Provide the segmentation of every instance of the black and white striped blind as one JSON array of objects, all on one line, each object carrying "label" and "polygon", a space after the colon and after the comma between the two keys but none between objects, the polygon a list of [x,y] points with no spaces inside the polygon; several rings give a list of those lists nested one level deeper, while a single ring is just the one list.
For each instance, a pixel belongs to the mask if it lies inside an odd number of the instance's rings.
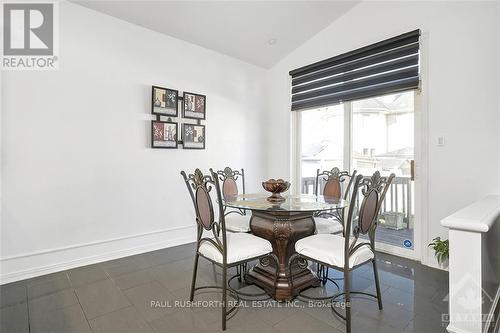
[{"label": "black and white striped blind", "polygon": [[415,30],[353,51],[352,51],[290,71],[292,79],[292,101],[291,110],[294,111],[331,105],[351,100],[367,98],[410,89],[417,89],[419,85],[419,44],[420,30]]}]

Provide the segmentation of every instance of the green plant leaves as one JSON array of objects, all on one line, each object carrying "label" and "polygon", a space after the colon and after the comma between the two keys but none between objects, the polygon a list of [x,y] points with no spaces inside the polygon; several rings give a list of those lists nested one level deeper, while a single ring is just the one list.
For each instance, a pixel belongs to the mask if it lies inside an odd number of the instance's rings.
[{"label": "green plant leaves", "polygon": [[441,264],[449,258],[449,240],[441,240],[440,236],[433,239],[433,240],[428,246],[433,248],[435,252],[435,255],[437,259],[439,264]]}]

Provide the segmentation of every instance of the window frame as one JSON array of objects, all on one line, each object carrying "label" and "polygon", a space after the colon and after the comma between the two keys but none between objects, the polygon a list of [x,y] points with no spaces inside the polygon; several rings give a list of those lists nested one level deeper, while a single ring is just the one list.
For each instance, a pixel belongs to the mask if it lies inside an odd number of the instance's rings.
[{"label": "window frame", "polygon": [[[428,259],[423,254],[421,241],[426,238],[421,236],[421,234],[427,232],[428,226],[424,216],[429,213],[423,207],[424,202],[421,196],[428,192],[426,188],[420,187],[426,178],[427,158],[427,151],[424,147],[422,140],[426,137],[427,129],[426,121],[422,119],[423,113],[427,113],[423,99],[421,92],[417,90],[413,90],[414,94],[414,115],[415,119],[414,126],[414,158],[416,167],[414,184],[415,188],[414,205],[415,218],[414,219],[414,234],[413,238],[414,246],[413,250],[403,248],[381,242],[377,242],[376,246],[378,250],[408,258],[420,260],[423,263],[428,263]],[[301,194],[301,128],[301,117],[302,111],[293,111],[291,118],[292,129],[291,138],[291,161],[290,161],[292,180],[291,194]],[[352,101],[344,102],[344,151],[343,160],[344,170],[352,171],[351,167],[352,162],[353,126],[353,114]]]}]

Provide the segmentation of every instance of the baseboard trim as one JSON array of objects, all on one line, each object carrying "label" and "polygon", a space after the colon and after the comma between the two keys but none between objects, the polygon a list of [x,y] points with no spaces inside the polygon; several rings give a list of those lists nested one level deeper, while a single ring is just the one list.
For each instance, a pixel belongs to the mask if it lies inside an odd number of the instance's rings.
[{"label": "baseboard trim", "polygon": [[[3,270],[0,274],[0,285],[51,273],[119,258],[142,253],[189,243],[195,241],[196,233],[196,226],[183,226],[149,232],[141,234],[120,237],[70,246],[45,250],[12,256],[0,259],[0,266]],[[4,273],[5,269],[8,265],[13,267],[20,266],[30,267],[29,268],[13,269],[12,271]],[[32,268],[33,262],[42,262],[39,266]],[[82,255],[76,252],[86,253],[86,255]],[[59,261],[58,257],[66,257]]]},{"label": "baseboard trim", "polygon": [[26,257],[37,256],[43,254],[69,250],[84,247],[119,241],[122,240],[141,237],[162,233],[193,228],[192,226],[182,226],[180,227],[176,227],[157,230],[145,233],[124,236],[108,239],[91,242],[84,243],[63,247],[56,248],[37,251],[32,252],[28,253],[0,258],[1,263],[8,261]]}]

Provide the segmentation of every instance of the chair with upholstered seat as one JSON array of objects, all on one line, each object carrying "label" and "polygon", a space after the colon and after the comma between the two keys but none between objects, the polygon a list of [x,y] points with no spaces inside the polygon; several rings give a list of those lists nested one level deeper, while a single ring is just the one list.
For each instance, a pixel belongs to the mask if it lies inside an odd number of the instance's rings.
[{"label": "chair with upholstered seat", "polygon": [[[195,291],[208,288],[215,288],[222,289],[222,329],[225,330],[228,317],[237,307],[227,308],[227,294],[228,290],[227,273],[229,268],[236,267],[251,261],[258,260],[264,266],[272,265],[276,270],[275,276],[277,276],[278,261],[276,256],[272,253],[272,244],[267,240],[248,233],[235,233],[227,232],[226,227],[224,209],[222,203],[221,189],[219,184],[218,175],[210,169],[210,175],[205,175],[197,168],[194,173],[187,175],[183,170],[181,172],[193,202],[196,214],[197,230],[197,242],[190,297],[191,302],[194,298]],[[199,256],[222,268],[222,286],[206,286],[196,287],[196,281]],[[214,202],[218,207],[214,210]],[[237,292],[230,289],[229,292]],[[216,220],[216,213],[219,220]],[[276,278],[274,282],[276,288]]]},{"label": "chair with upholstered seat", "polygon": [[[350,302],[352,294],[361,294],[377,298],[379,310],[383,308],[376,263],[375,236],[379,212],[387,191],[394,177],[394,173],[387,177],[381,177],[377,170],[370,179],[359,175],[354,179],[352,194],[345,224],[344,236],[337,234],[317,234],[306,237],[297,241],[295,245],[296,254],[289,259],[289,268],[294,262],[301,266],[307,266],[309,261],[343,272],[344,286],[343,292],[332,296],[331,306],[333,311],[346,321],[346,332],[351,333],[351,307]],[[351,285],[350,272],[358,267],[372,262],[374,272],[376,295],[363,292],[351,291]],[[337,311],[336,299],[344,295],[345,307],[345,317]],[[357,218],[354,220],[354,208],[358,194],[363,197]],[[360,234],[368,235],[368,241],[359,239]],[[290,282],[293,286],[292,270],[290,271]]]},{"label": "chair with upholstered seat", "polygon": [[[225,200],[237,198],[239,191],[237,181],[241,178],[241,184],[242,194],[245,194],[245,182],[244,169],[238,170],[233,170],[229,167],[227,167],[222,170],[217,171],[220,181],[222,181],[222,193]],[[251,216],[244,210],[234,209],[224,206],[224,211],[227,230],[231,232],[250,232],[250,220]]]},{"label": "chair with upholstered seat", "polygon": [[[242,194],[245,194],[245,180],[244,169],[238,170],[233,170],[229,167],[225,167],[224,170],[217,171],[220,181],[222,181],[222,193],[224,200],[233,200],[239,195],[238,180],[240,179]],[[226,227],[226,230],[232,232],[237,232],[250,233],[250,223],[251,215],[247,214],[246,210],[237,209],[233,209],[224,205],[224,211]],[[244,277],[246,272],[248,269],[247,265],[243,264],[243,265],[236,267],[237,271],[238,279],[241,282]]]},{"label": "chair with upholstered seat", "polygon": [[[349,194],[353,179],[355,178],[356,172],[355,169],[351,176],[348,171],[340,171],[336,166],[330,170],[321,171],[317,168],[317,172],[314,191],[315,195],[323,195],[330,198],[337,199],[342,199],[346,200]],[[344,215],[344,210],[341,209],[315,214],[314,218],[316,234],[333,234],[342,233],[344,229],[343,223]],[[324,184],[320,192],[320,186],[323,182]]]}]

